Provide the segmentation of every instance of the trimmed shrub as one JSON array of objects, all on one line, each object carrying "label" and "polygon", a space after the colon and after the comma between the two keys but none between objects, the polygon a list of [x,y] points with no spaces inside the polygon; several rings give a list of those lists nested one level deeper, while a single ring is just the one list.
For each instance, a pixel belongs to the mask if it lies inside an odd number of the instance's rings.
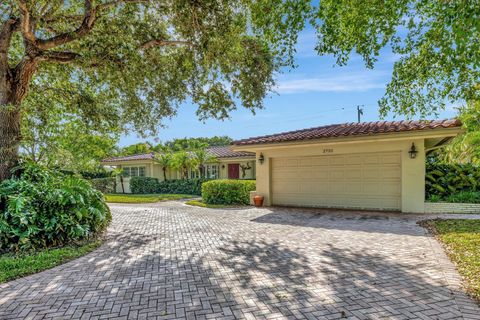
[{"label": "trimmed shrub", "polygon": [[111,220],[111,215],[101,192],[93,188],[89,182],[76,176],[66,175],[48,170],[37,165],[25,164],[19,177],[3,181],[0,185],[0,251],[16,251],[24,249],[30,249],[60,246],[70,242],[79,241],[92,237],[105,230]]},{"label": "trimmed shrub", "polygon": [[475,192],[480,191],[480,168],[469,164],[453,164],[431,163],[427,163],[426,170],[426,179],[425,184],[426,198],[429,199],[438,195],[442,200],[450,196],[463,192]]},{"label": "trimmed shrub", "polygon": [[202,183],[209,180],[203,179],[175,180],[170,180],[159,182],[157,178],[145,177],[132,177],[130,180],[130,188],[132,193],[137,194],[182,194],[201,195],[201,189]]},{"label": "trimmed shrub", "polygon": [[132,193],[137,194],[153,194],[158,193],[159,185],[158,179],[150,177],[134,177],[130,178],[130,189]]},{"label": "trimmed shrub", "polygon": [[214,180],[203,183],[202,188],[202,198],[204,203],[209,204],[214,204],[233,205],[235,204],[248,205],[250,200],[250,192],[256,190],[256,182],[253,180]]},{"label": "trimmed shrub", "polygon": [[111,193],[115,193],[116,191],[116,178],[114,177],[108,177],[106,178],[99,178],[91,179],[90,181],[94,188],[105,194]]},{"label": "trimmed shrub", "polygon": [[205,179],[191,179],[187,180],[171,180],[163,181],[159,183],[159,193],[177,194],[181,194],[202,195],[202,184],[209,180]]}]

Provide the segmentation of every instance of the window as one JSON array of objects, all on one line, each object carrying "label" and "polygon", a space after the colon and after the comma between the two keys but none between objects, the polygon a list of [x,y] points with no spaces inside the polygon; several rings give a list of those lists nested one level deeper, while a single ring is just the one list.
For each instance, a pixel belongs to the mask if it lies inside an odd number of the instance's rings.
[{"label": "window", "polygon": [[192,169],[190,171],[190,177],[191,179],[195,179],[200,178],[200,174],[198,170]]},{"label": "window", "polygon": [[123,175],[126,177],[145,177],[146,169],[145,167],[123,167]]},{"label": "window", "polygon": [[218,165],[206,165],[205,168],[205,177],[209,179],[218,179],[219,177],[219,169]]}]

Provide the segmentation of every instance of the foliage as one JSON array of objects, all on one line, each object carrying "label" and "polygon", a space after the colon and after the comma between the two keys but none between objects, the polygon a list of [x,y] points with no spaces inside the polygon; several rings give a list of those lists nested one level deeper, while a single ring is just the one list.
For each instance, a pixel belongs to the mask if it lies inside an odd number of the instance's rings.
[{"label": "foliage", "polygon": [[205,147],[224,146],[228,146],[234,140],[227,136],[214,136],[212,137],[208,137],[186,138],[180,138],[174,139],[170,141],[166,141],[163,145],[174,151],[179,151],[189,149],[194,145],[205,145]]},{"label": "foliage", "polygon": [[256,184],[254,180],[214,180],[203,183],[202,188],[202,198],[204,203],[209,204],[219,204],[228,205],[237,204],[248,205],[250,201],[250,192],[255,190]]},{"label": "foliage", "polygon": [[130,189],[133,194],[150,194],[161,193],[157,190],[159,190],[159,183],[157,178],[149,177],[133,177],[131,178],[130,179]]},{"label": "foliage", "polygon": [[197,169],[200,174],[200,178],[203,179],[205,178],[205,164],[207,163],[211,163],[218,162],[218,160],[216,156],[210,154],[206,149],[206,145],[201,144],[196,146],[195,147],[192,152],[191,150],[192,163],[194,167],[197,167]]},{"label": "foliage", "polygon": [[49,269],[69,261],[87,254],[99,247],[101,243],[100,239],[77,245],[73,245],[57,248],[45,249],[31,253],[9,254],[0,255],[0,283],[12,280]]},{"label": "foliage", "polygon": [[139,154],[144,154],[149,153],[154,151],[154,148],[151,143],[147,142],[142,142],[144,143],[139,143],[130,145],[122,148],[119,153],[119,155],[124,156],[134,155]]},{"label": "foliage", "polygon": [[165,182],[167,179],[167,170],[171,167],[172,167],[173,158],[173,154],[170,148],[162,146],[159,151],[161,152],[155,154],[154,159],[155,162],[161,166],[164,180]]},{"label": "foliage", "polygon": [[0,251],[51,247],[63,245],[73,241],[77,241],[94,236],[105,230],[111,220],[111,215],[108,207],[103,200],[103,195],[92,187],[89,182],[76,176],[60,174],[32,164],[24,164],[20,177],[3,181],[0,185],[0,235]]},{"label": "foliage", "polygon": [[62,112],[67,112],[64,106],[58,103],[37,99],[34,105],[29,105],[33,102],[27,100],[24,104],[25,111],[22,123],[22,135],[21,154],[24,159],[50,167],[54,167],[75,172],[95,172],[99,171],[101,160],[115,153],[116,145],[119,136],[118,129],[109,126],[93,127],[74,116],[62,116]]},{"label": "foliage", "polygon": [[455,264],[466,285],[468,292],[480,302],[480,220],[454,219],[456,220],[436,220],[432,221],[436,235],[439,239],[445,245],[449,256]]},{"label": "foliage", "polygon": [[90,181],[94,188],[103,193],[115,193],[116,191],[116,178],[114,177],[109,177],[105,178],[99,178],[91,179]]},{"label": "foliage", "polygon": [[427,163],[426,168],[426,179],[425,183],[426,193],[426,198],[429,199],[434,195],[441,197],[443,199],[451,195],[453,195],[463,191],[471,191],[473,192],[480,191],[480,168],[470,164],[455,164],[433,163]]},{"label": "foliage", "polygon": [[448,196],[445,199],[446,202],[457,203],[480,203],[480,191],[475,192],[473,191],[462,191]]},{"label": "foliage", "polygon": [[209,180],[203,179],[175,180],[171,180],[159,182],[157,178],[143,177],[132,177],[130,180],[130,186],[132,193],[137,194],[153,194],[157,193],[166,194],[182,194],[201,195],[201,187],[204,182]]},{"label": "foliage", "polygon": [[175,169],[181,172],[182,179],[188,179],[189,168],[190,169],[196,166],[189,152],[183,150],[177,152],[173,154],[172,159],[171,166]]},{"label": "foliage", "polygon": [[451,163],[471,163],[480,167],[480,101],[469,101],[466,107],[460,109],[460,118],[466,131],[465,133],[458,136],[444,148],[437,151],[436,154],[441,161]]},{"label": "foliage", "polygon": [[190,201],[186,201],[185,204],[193,206],[201,207],[206,208],[224,208],[229,207],[229,206],[217,204],[207,204],[205,203],[201,200],[188,200]]},{"label": "foliage", "polygon": [[346,64],[353,52],[360,55],[368,68],[373,68],[378,56],[384,52],[384,48],[391,47],[393,55],[397,56],[391,81],[387,86],[385,95],[380,101],[380,112],[384,116],[390,111],[410,117],[417,115],[425,117],[438,112],[445,107],[446,102],[453,103],[460,101],[479,100],[480,96],[480,41],[480,27],[478,23],[480,8],[477,1],[427,1],[415,0],[393,1],[350,1],[322,0],[318,10],[314,15],[318,36],[317,52],[321,55],[334,55],[339,65]]},{"label": "foliage", "polygon": [[209,180],[205,179],[191,179],[187,180],[175,180],[163,181],[159,183],[159,189],[158,189],[160,193],[178,193],[196,195],[201,195],[202,189],[202,184]]},{"label": "foliage", "polygon": [[153,203],[163,201],[168,201],[185,199],[194,197],[193,195],[185,194],[107,194],[105,196],[106,202],[113,203]]}]

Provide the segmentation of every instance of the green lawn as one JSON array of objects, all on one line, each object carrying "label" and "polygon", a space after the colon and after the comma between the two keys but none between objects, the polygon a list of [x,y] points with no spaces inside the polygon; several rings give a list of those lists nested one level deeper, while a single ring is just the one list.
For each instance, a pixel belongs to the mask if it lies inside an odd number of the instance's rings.
[{"label": "green lawn", "polygon": [[161,201],[176,200],[188,198],[198,197],[199,196],[184,194],[106,194],[105,197],[106,202],[113,203],[153,203]]},{"label": "green lawn", "polygon": [[67,246],[62,248],[48,249],[32,253],[24,254],[8,254],[0,255],[0,283],[1,283],[49,269],[84,255],[94,250],[101,244],[101,240],[97,240],[78,246]]},{"label": "green lawn", "polygon": [[205,203],[201,200],[190,200],[186,202],[187,205],[198,206],[198,207],[211,208],[230,208],[235,207],[237,206],[229,205],[210,204],[207,204]]},{"label": "green lawn", "polygon": [[434,232],[441,242],[445,245],[447,252],[451,259],[456,265],[458,270],[465,282],[468,292],[480,302],[480,220],[454,219],[450,220],[436,220],[430,221],[434,228]]}]

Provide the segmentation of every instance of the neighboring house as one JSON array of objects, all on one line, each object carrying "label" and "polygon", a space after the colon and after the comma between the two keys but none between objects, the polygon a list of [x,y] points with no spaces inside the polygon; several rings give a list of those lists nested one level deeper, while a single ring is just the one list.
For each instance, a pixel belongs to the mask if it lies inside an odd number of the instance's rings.
[{"label": "neighboring house", "polygon": [[425,155],[430,151],[440,147],[462,131],[460,120],[439,120],[437,121],[404,121],[355,123],[331,125],[235,141],[232,145],[232,149],[238,152],[255,152],[257,161],[256,172],[257,189],[256,193],[265,196],[265,205],[276,205],[385,210],[420,213],[424,213],[425,203]]},{"label": "neighboring house", "polygon": [[[216,158],[216,162],[206,164],[204,169],[206,178],[213,179],[255,179],[255,153],[239,151],[233,151],[229,146],[224,147],[211,147],[207,149],[208,153]],[[102,165],[113,166],[123,170],[123,184],[125,192],[131,193],[129,183],[131,177],[141,176],[142,177],[152,177],[156,178],[160,181],[164,180],[162,167],[154,161],[154,153],[141,154],[128,156],[112,157],[102,161]],[[167,171],[167,180],[181,179],[181,173],[177,170],[170,168]],[[199,178],[199,172],[195,167],[189,170],[189,178]],[[117,177],[117,192],[122,192],[122,187],[120,181],[120,177]]]}]

